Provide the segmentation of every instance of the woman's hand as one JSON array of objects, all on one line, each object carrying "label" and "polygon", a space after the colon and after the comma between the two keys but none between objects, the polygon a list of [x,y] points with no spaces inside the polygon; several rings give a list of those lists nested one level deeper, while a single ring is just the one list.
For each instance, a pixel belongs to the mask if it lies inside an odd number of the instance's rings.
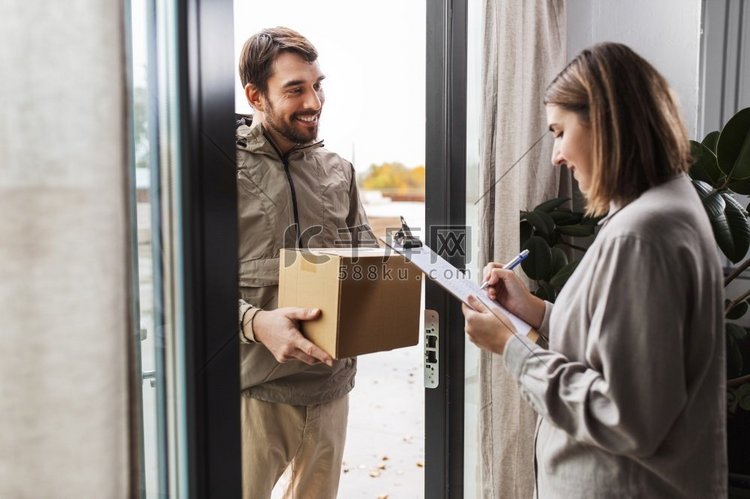
[{"label": "woman's hand", "polygon": [[500,319],[484,306],[481,301],[474,296],[470,296],[469,301],[470,307],[463,303],[462,307],[466,322],[465,330],[471,341],[479,347],[485,350],[502,355],[506,344],[513,336],[515,332],[508,318],[498,311],[495,312],[502,318]]},{"label": "woman's hand", "polygon": [[510,312],[536,329],[540,328],[545,312],[545,305],[543,300],[531,294],[517,275],[512,270],[504,270],[501,264],[492,262],[483,269],[483,280],[489,283],[487,290],[488,297],[502,305]]}]

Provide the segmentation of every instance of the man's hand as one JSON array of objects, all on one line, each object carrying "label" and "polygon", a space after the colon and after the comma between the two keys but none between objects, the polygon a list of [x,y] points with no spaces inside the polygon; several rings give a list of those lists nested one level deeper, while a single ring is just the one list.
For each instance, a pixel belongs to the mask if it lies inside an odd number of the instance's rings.
[{"label": "man's hand", "polygon": [[253,320],[253,328],[255,339],[264,345],[274,356],[278,362],[283,363],[293,360],[299,360],[309,365],[314,365],[321,362],[329,366],[333,366],[333,360],[331,356],[308,340],[299,332],[299,321],[317,319],[320,315],[320,310],[292,307],[286,307],[270,311],[258,311]]},{"label": "man's hand", "polygon": [[463,303],[462,307],[466,322],[465,330],[471,341],[484,350],[502,355],[506,344],[513,336],[514,332],[507,317],[502,321],[483,305],[481,301],[474,296],[469,296],[469,306]]}]

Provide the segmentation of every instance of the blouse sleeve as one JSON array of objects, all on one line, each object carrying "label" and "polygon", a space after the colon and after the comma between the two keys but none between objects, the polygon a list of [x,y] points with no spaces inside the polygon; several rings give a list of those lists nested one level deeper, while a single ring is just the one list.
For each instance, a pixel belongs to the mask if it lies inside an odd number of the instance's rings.
[{"label": "blouse sleeve", "polygon": [[[506,347],[504,357],[506,367],[519,384],[521,393],[541,416],[579,441],[589,443],[611,452],[642,457],[651,455],[658,449],[686,402],[687,394],[683,339],[687,315],[685,293],[691,293],[686,272],[675,255],[667,255],[653,244],[635,236],[621,236],[605,242],[600,246],[587,303],[590,326],[586,334],[585,361],[572,361],[559,353],[542,349],[520,338],[513,338]],[[580,334],[580,332],[554,330],[554,334]]]},{"label": "blouse sleeve", "polygon": [[545,301],[545,311],[542,322],[539,328],[538,332],[545,338],[549,338],[549,328],[550,316],[553,308],[553,304],[549,301]]}]

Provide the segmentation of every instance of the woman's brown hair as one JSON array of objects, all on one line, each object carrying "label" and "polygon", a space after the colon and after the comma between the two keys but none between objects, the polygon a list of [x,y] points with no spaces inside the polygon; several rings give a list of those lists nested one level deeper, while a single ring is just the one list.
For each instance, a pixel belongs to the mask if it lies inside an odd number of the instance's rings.
[{"label": "woman's brown hair", "polygon": [[602,43],[584,50],[563,69],[548,86],[544,99],[545,105],[555,105],[577,114],[582,123],[591,130],[593,150],[591,184],[586,194],[588,215],[601,215],[608,211],[610,200],[622,206],[634,200],[649,188],[660,184],[689,169],[691,163],[689,141],[674,93],[664,78],[644,59],[621,43]]}]

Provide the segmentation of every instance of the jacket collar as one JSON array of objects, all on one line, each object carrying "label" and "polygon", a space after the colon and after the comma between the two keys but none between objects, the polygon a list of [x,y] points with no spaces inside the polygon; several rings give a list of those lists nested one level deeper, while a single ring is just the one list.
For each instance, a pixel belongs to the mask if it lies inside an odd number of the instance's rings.
[{"label": "jacket collar", "polygon": [[[269,155],[283,159],[283,157],[264,128],[263,124],[259,124],[254,126],[249,126],[247,120],[238,126],[237,131],[237,142],[240,147],[251,153]],[[307,143],[295,145],[286,155],[286,157],[292,156],[295,152],[316,147],[322,147],[323,143],[323,139],[318,139]]]}]

